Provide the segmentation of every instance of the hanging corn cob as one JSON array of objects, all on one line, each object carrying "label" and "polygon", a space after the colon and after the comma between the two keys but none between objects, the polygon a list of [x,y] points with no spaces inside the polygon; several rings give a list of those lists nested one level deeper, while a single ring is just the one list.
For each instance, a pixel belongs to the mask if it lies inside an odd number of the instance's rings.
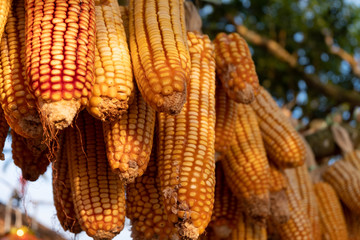
[{"label": "hanging corn cob", "polygon": [[259,82],[249,48],[245,40],[237,33],[226,34],[224,33],[218,33],[214,41],[216,56],[216,67],[217,75],[220,79],[228,96],[237,102],[247,104],[253,101],[256,94],[257,94],[259,86]]},{"label": "hanging corn cob", "polygon": [[213,47],[209,39],[206,35],[201,35],[188,32],[188,43],[192,61],[191,80],[188,86],[188,91],[187,100],[181,113],[176,116],[172,116],[165,113],[158,113],[158,176],[160,180],[161,192],[163,192],[164,202],[166,212],[170,221],[178,226],[180,235],[192,239],[197,239],[199,234],[203,233],[210,220],[214,201],[215,175],[214,143],[215,139],[215,62],[214,58]]},{"label": "hanging corn cob", "polygon": [[331,185],[335,190],[339,197],[349,209],[358,214],[360,214],[360,171],[356,169],[349,163],[342,160],[339,160],[332,165],[327,168],[323,174],[323,179]]},{"label": "hanging corn cob", "polygon": [[233,229],[237,227],[236,223],[239,221],[239,216],[243,214],[240,209],[240,202],[231,191],[226,182],[221,161],[216,162],[216,174],[215,197],[213,213],[211,217],[211,221],[207,229],[212,228],[211,232],[212,231],[217,238],[224,239],[229,237]]},{"label": "hanging corn cob", "polygon": [[185,21],[183,0],[130,0],[129,5],[129,19],[130,41],[131,55],[134,68],[134,73],[139,89],[147,103],[153,108],[158,111],[173,114],[179,114],[186,100],[186,86],[190,76],[190,59],[186,40]]},{"label": "hanging corn cob", "polygon": [[146,169],[150,156],[153,140],[155,121],[155,112],[144,100],[140,92],[136,91],[134,100],[125,114],[117,121],[103,123],[105,141],[106,143],[106,151],[110,166],[113,171],[119,174],[120,178],[127,183],[133,182],[135,178],[142,175]]},{"label": "hanging corn cob", "polygon": [[283,114],[277,104],[268,92],[262,87],[260,87],[259,92],[251,106],[256,113],[267,153],[270,159],[280,168],[288,168],[300,166],[304,163],[306,155],[305,147],[299,135],[289,121]]},{"label": "hanging corn cob", "polygon": [[215,137],[215,150],[219,152],[225,152],[231,144],[234,139],[235,134],[234,133],[235,126],[237,117],[237,106],[236,102],[229,98],[226,94],[220,82],[217,82],[216,87],[216,114]]},{"label": "hanging corn cob", "polygon": [[127,185],[127,208],[126,212],[127,216],[131,221],[132,228],[131,230],[133,239],[139,239],[148,240],[152,239],[165,240],[169,239],[170,240],[179,238],[177,230],[170,221],[169,223],[167,216],[164,211],[162,195],[160,191],[160,181],[157,175],[156,158],[156,149],[154,145],[150,159],[149,164],[144,175],[135,179],[135,182]]},{"label": "hanging corn cob", "polygon": [[284,223],[288,221],[290,216],[288,199],[286,195],[287,181],[285,174],[283,171],[270,162],[269,163],[269,171],[270,175],[269,179],[270,203],[270,217],[271,221],[275,224],[280,224]]},{"label": "hanging corn cob", "polygon": [[347,240],[348,236],[346,224],[343,211],[341,205],[340,201],[335,191],[330,184],[323,182],[317,182],[314,186],[316,197],[318,204],[318,208],[320,215],[322,234],[322,239],[333,240]]},{"label": "hanging corn cob", "polygon": [[240,213],[239,218],[240,219],[236,222],[237,226],[233,231],[229,239],[230,240],[266,240],[267,238],[267,231],[265,227],[254,223],[251,218],[248,217]]},{"label": "hanging corn cob", "polygon": [[[9,126],[5,118],[4,113],[1,107],[0,109],[0,160],[5,160],[4,153],[3,155],[3,150],[7,136],[7,135],[9,131]],[[1,73],[1,69],[0,71]]]},{"label": "hanging corn cob", "polygon": [[74,203],[75,212],[82,229],[91,237],[95,239],[111,239],[123,229],[125,217],[125,191],[123,182],[119,180],[118,176],[112,172],[106,157],[104,137],[101,121],[99,121],[90,116],[86,111],[82,111],[78,116],[74,128],[67,128],[66,139],[68,145],[67,150],[67,154],[69,165],[69,174]]},{"label": "hanging corn cob", "polygon": [[24,0],[15,0],[13,4],[8,16],[8,20],[5,28],[5,32],[2,39],[0,48],[1,52],[0,68],[2,69],[2,73],[0,73],[0,87],[1,105],[4,110],[5,116],[11,128],[15,130],[19,134],[24,137],[30,138],[28,137],[36,138],[41,137],[42,131],[42,127],[39,115],[36,108],[35,100],[28,90],[24,80],[25,68],[24,64],[25,56],[25,15]]},{"label": "hanging corn cob", "polygon": [[236,124],[234,129],[235,133],[235,140],[234,140],[226,153],[226,157],[222,159],[225,175],[230,188],[242,203],[245,213],[253,218],[260,223],[264,223],[269,213],[270,202],[269,195],[269,166],[261,136],[260,130],[256,119],[256,115],[249,105],[242,104],[238,104],[237,109],[237,115]]},{"label": "hanging corn cob", "polygon": [[130,55],[127,43],[127,39],[120,13],[119,7],[117,1],[113,0],[95,7],[96,25],[97,28],[96,33],[95,64],[95,83],[92,90],[91,95],[87,109],[93,116],[103,121],[108,120],[114,121],[119,119],[121,115],[126,111],[133,98],[133,92],[134,88]]},{"label": "hanging corn cob", "polygon": [[360,226],[359,215],[353,212],[347,207],[343,204],[342,203],[342,208],[345,218],[347,228],[348,236],[348,240],[360,240]]},{"label": "hanging corn cob", "polygon": [[73,233],[78,233],[82,231],[75,213],[74,206],[71,189],[69,174],[67,154],[67,148],[70,147],[65,140],[64,136],[60,148],[57,153],[56,158],[53,163],[52,174],[53,196],[54,200],[54,204],[57,212],[57,216],[61,225],[65,231],[68,230]]},{"label": "hanging corn cob", "polygon": [[2,35],[4,31],[6,22],[7,20],[8,14],[10,10],[12,2],[12,0],[5,0],[0,2],[0,39],[2,39]]},{"label": "hanging corn cob", "polygon": [[311,177],[307,169],[308,169],[306,163],[304,165],[296,168],[286,169],[285,172],[289,183],[293,188],[295,193],[302,203],[310,220],[312,232],[313,234],[314,240],[321,240],[320,223],[320,218],[318,209],[319,207],[317,203],[316,197]]},{"label": "hanging corn cob", "polygon": [[36,97],[40,110],[43,123],[49,130],[56,129],[62,129],[66,127],[70,124],[82,105],[86,107],[94,80],[93,71],[94,67],[95,47],[95,23],[94,0],[53,0],[49,1],[39,0],[25,0],[25,32],[26,38],[25,42],[26,48],[25,54],[26,80],[32,94]]},{"label": "hanging corn cob", "polygon": [[296,195],[294,190],[291,185],[288,185],[286,192],[289,203],[290,211],[290,219],[286,222],[282,224],[275,224],[274,226],[278,235],[279,235],[281,240],[312,240],[313,238],[311,230],[311,224],[309,219],[306,213],[306,211],[301,202],[301,199]]},{"label": "hanging corn cob", "polygon": [[15,165],[17,165],[22,171],[22,175],[25,180],[36,181],[39,177],[41,175],[46,171],[48,165],[49,165],[50,161],[47,156],[48,152],[45,145],[41,143],[41,139],[35,139],[35,141],[29,141],[16,133],[14,130],[11,130],[12,140],[12,157],[14,161]]}]

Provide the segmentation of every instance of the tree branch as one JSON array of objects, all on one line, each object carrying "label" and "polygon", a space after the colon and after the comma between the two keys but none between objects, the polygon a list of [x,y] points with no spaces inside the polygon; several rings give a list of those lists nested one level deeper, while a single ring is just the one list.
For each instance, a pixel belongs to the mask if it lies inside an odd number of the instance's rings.
[{"label": "tree branch", "polygon": [[329,31],[328,30],[324,30],[322,31],[323,33],[325,38],[325,42],[327,45],[331,53],[339,57],[349,63],[352,69],[353,74],[357,77],[360,78],[360,66],[359,62],[355,59],[355,57],[347,52],[339,46],[338,46],[334,44],[334,40]]},{"label": "tree branch", "polygon": [[310,87],[322,93],[328,97],[333,99],[338,103],[347,102],[353,105],[360,105],[360,95],[358,92],[351,90],[346,90],[336,85],[330,84],[323,84],[318,76],[313,74],[309,74],[305,73],[304,68],[297,63],[297,58],[291,54],[279,44],[275,41],[262,36],[255,32],[249,29],[242,25],[237,25],[237,32],[241,35],[247,40],[253,44],[264,48],[273,55],[280,60],[288,64],[295,72],[301,76],[308,85]]}]

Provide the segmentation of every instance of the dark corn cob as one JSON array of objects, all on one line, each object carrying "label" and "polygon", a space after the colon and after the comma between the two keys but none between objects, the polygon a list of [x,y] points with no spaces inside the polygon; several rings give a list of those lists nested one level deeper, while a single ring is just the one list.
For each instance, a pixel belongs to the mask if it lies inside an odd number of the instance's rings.
[{"label": "dark corn cob", "polygon": [[5,160],[4,153],[3,155],[3,150],[7,136],[7,135],[9,131],[9,126],[5,118],[4,113],[1,107],[0,109],[0,160]]},{"label": "dark corn cob", "polygon": [[216,114],[215,137],[215,150],[219,152],[226,152],[226,151],[232,142],[235,136],[234,132],[237,116],[237,106],[236,102],[229,98],[226,94],[220,82],[217,82],[216,89]]},{"label": "dark corn cob", "polygon": [[103,125],[107,156],[112,170],[119,174],[120,178],[127,183],[133,182],[135,178],[142,175],[146,169],[150,156],[153,140],[155,121],[155,112],[144,100],[140,92],[136,91],[134,100],[127,111],[119,120],[111,122],[104,122]]},{"label": "dark corn cob", "polygon": [[289,184],[286,190],[287,197],[289,202],[290,212],[290,219],[286,222],[282,224],[276,224],[275,227],[277,233],[280,237],[281,240],[311,240],[313,239],[310,220],[302,203],[300,198],[295,194],[295,191],[290,184]]},{"label": "dark corn cob", "polygon": [[183,0],[129,0],[129,19],[130,41],[131,55],[134,68],[134,73],[137,84],[146,102],[157,111],[164,112],[171,114],[179,114],[186,100],[186,87],[189,80],[191,68],[190,59],[186,38],[184,9]]},{"label": "dark corn cob", "polygon": [[339,160],[332,165],[327,168],[323,174],[323,179],[331,185],[335,190],[339,197],[349,209],[350,209],[355,213],[360,214],[360,171],[358,170],[349,163],[342,160]]},{"label": "dark corn cob", "polygon": [[27,83],[32,94],[36,97],[42,117],[43,124],[51,129],[62,129],[66,127],[70,124],[82,105],[86,107],[94,80],[95,34],[95,13],[94,9],[95,5],[94,0],[25,0],[25,21],[26,49],[25,53],[26,79]]},{"label": "dark corn cob", "polygon": [[347,228],[343,212],[340,201],[335,191],[330,184],[323,182],[317,182],[314,186],[316,197],[318,204],[318,208],[320,215],[322,234],[322,239],[331,240],[348,240]]},{"label": "dark corn cob", "polygon": [[125,217],[125,192],[124,185],[117,175],[112,172],[107,160],[102,125],[101,121],[95,119],[84,110],[78,116],[74,128],[68,128],[66,134],[66,140],[69,145],[67,153],[69,165],[70,180],[76,214],[82,229],[91,237],[95,239],[111,239],[123,229]]},{"label": "dark corn cob", "polygon": [[64,136],[60,148],[57,153],[56,158],[53,163],[52,174],[53,193],[54,203],[57,212],[57,216],[61,225],[65,231],[68,230],[73,233],[78,233],[82,231],[75,213],[74,206],[71,189],[69,174],[68,162],[67,155],[67,148],[70,147],[65,140]]},{"label": "dark corn cob", "polygon": [[216,56],[216,67],[217,75],[220,79],[228,96],[237,102],[246,104],[252,102],[258,91],[259,86],[259,82],[249,48],[245,40],[237,33],[226,34],[224,33],[218,33],[214,41]]},{"label": "dark corn cob", "polygon": [[303,165],[305,160],[306,154],[305,147],[299,135],[289,121],[283,114],[277,104],[268,92],[261,86],[260,90],[254,101],[251,105],[255,112],[256,113],[267,153],[270,159],[280,168],[290,168]]},{"label": "dark corn cob", "polygon": [[355,149],[354,151],[348,152],[343,155],[343,160],[350,163],[358,170],[360,170],[360,150]]},{"label": "dark corn cob", "polygon": [[225,175],[223,171],[222,162],[218,161],[216,164],[216,172],[215,199],[213,213],[211,217],[211,221],[207,229],[211,228],[217,238],[222,239],[229,237],[233,229],[237,227],[237,222],[243,218],[238,216],[242,215],[240,208],[240,202],[231,191],[225,180]]},{"label": "dark corn cob", "polygon": [[287,195],[286,197],[287,180],[284,172],[269,161],[269,169],[270,175],[269,182],[270,188],[269,186],[270,196],[270,218],[273,224],[280,224],[284,223],[288,221],[290,217],[289,205]]},{"label": "dark corn cob", "polygon": [[160,190],[160,180],[157,175],[156,158],[156,149],[154,145],[147,169],[143,176],[136,178],[135,182],[127,185],[127,217],[130,219],[132,227],[131,231],[133,239],[137,239],[150,240],[150,239],[167,240],[175,239],[179,237],[176,229],[171,222],[169,222],[164,210],[163,199]]},{"label": "dark corn cob", "polygon": [[22,171],[22,175],[25,180],[36,181],[39,177],[41,175],[46,171],[50,161],[47,156],[49,152],[48,151],[45,145],[41,143],[41,139],[26,139],[19,135],[13,130],[11,130],[12,140],[12,157],[14,161],[15,165],[17,165]]},{"label": "dark corn cob", "polygon": [[36,138],[41,137],[43,131],[39,115],[36,108],[36,103],[34,98],[30,93],[25,83],[25,68],[24,64],[25,58],[25,15],[24,0],[15,0],[9,13],[4,35],[1,41],[1,54],[0,67],[3,71],[0,75],[0,91],[1,105],[4,110],[5,116],[11,128],[15,130],[19,134],[24,137],[30,138]]},{"label": "dark corn cob", "polygon": [[87,109],[93,116],[103,121],[111,121],[118,120],[127,109],[133,98],[133,94],[134,88],[131,61],[123,22],[121,18],[119,6],[116,0],[110,0],[109,2],[95,6],[96,24],[97,29],[96,34],[95,63],[95,83],[93,87],[92,92]]},{"label": "dark corn cob", "polygon": [[270,201],[269,196],[269,167],[264,146],[262,140],[260,130],[256,119],[256,115],[249,105],[242,104],[238,104],[236,125],[234,129],[235,133],[235,140],[234,140],[226,153],[226,157],[222,160],[226,178],[230,188],[242,203],[245,213],[252,217],[257,221],[263,223],[269,214]]},{"label": "dark corn cob", "polygon": [[359,215],[353,212],[347,207],[343,204],[342,205],[342,210],[343,210],[346,222],[348,235],[348,240],[360,240],[360,226]]},{"label": "dark corn cob", "polygon": [[245,215],[240,214],[239,219],[237,222],[237,226],[233,231],[229,239],[230,240],[266,240],[267,238],[267,231],[265,227],[254,223],[251,218],[250,218]]},{"label": "dark corn cob", "polygon": [[205,35],[199,35],[189,32],[188,37],[189,48],[192,61],[191,80],[188,86],[188,91],[187,100],[180,114],[173,116],[163,113],[158,113],[158,176],[160,179],[161,191],[163,193],[165,208],[169,220],[178,226],[180,235],[193,239],[197,239],[200,234],[203,233],[210,220],[212,212],[214,200],[215,178],[215,152],[214,148],[215,134],[214,130],[215,124],[215,64],[213,47],[209,38]]},{"label": "dark corn cob", "polygon": [[321,239],[320,225],[319,206],[318,206],[314,189],[311,177],[307,169],[307,165],[305,163],[304,165],[296,168],[290,169],[286,169],[285,172],[290,184],[299,198],[300,198],[308,216],[310,220],[312,232],[313,234],[314,240],[319,240]]}]

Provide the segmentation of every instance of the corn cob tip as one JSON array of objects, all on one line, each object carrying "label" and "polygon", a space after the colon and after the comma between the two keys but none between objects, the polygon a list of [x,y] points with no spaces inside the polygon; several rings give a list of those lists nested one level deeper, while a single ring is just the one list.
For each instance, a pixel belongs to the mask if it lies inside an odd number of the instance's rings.
[{"label": "corn cob tip", "polygon": [[178,225],[179,233],[181,237],[181,239],[186,239],[193,240],[198,239],[199,235],[199,229],[195,227],[192,223],[186,222],[182,223],[181,223]]},{"label": "corn cob tip", "polygon": [[119,120],[122,114],[126,113],[128,106],[128,102],[126,101],[120,101],[117,99],[105,97],[102,97],[101,101],[98,104],[96,108],[96,109],[98,109],[93,111],[97,113],[93,115],[92,108],[88,112],[94,116],[94,117],[98,118],[102,121],[114,121]]},{"label": "corn cob tip", "polygon": [[132,161],[130,160],[128,164],[129,164],[129,167],[127,171],[125,172],[121,172],[117,170],[118,174],[119,173],[120,180],[124,182],[125,186],[126,185],[130,183],[133,183],[135,179],[136,178],[138,177],[140,172],[139,171],[139,167],[136,161]]},{"label": "corn cob tip", "polygon": [[255,98],[254,89],[252,85],[248,83],[245,83],[245,87],[241,92],[237,93],[235,97],[236,101],[236,102],[245,104],[249,104],[254,101]]},{"label": "corn cob tip", "polygon": [[18,123],[20,127],[24,132],[26,138],[26,136],[30,136],[33,138],[37,138],[42,136],[43,132],[42,124],[38,115],[30,115],[18,120]]},{"label": "corn cob tip", "polygon": [[171,115],[176,115],[180,113],[186,101],[186,89],[185,91],[179,92],[175,92],[170,95],[166,96],[163,97],[164,101],[163,105],[162,103],[161,105],[162,101],[158,101],[158,105],[160,108],[160,112],[164,111],[165,112]]},{"label": "corn cob tip", "polygon": [[114,238],[115,236],[119,234],[119,232],[124,228],[122,227],[120,228],[112,229],[114,230],[110,231],[98,230],[96,234],[93,236],[92,236],[94,240],[110,240]]},{"label": "corn cob tip", "polygon": [[79,101],[69,100],[59,100],[61,101],[47,103],[41,102],[40,103],[40,111],[42,116],[45,121],[45,125],[58,130],[61,130],[69,126],[72,122],[75,116],[79,110],[80,108],[80,103]]},{"label": "corn cob tip", "polygon": [[264,226],[266,225],[266,220],[270,213],[270,202],[268,198],[269,197],[261,198],[258,196],[254,196],[245,201],[243,201],[243,207],[246,214],[247,215],[252,218],[255,223],[259,225]]},{"label": "corn cob tip", "polygon": [[270,210],[271,220],[275,225],[280,224],[286,223],[290,218],[290,213],[288,199],[285,191],[283,188],[283,190],[275,192],[270,192]]},{"label": "corn cob tip", "polygon": [[217,238],[222,239],[227,239],[230,235],[232,233],[232,229],[226,224],[224,225],[213,226],[212,228]]}]

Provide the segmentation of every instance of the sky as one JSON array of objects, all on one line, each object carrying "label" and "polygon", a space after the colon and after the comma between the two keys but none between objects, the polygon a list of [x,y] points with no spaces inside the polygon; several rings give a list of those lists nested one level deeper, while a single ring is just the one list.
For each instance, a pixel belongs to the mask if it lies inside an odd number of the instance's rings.
[{"label": "sky", "polygon": [[[92,239],[84,233],[78,234],[75,238],[75,235],[68,232],[64,232],[57,218],[53,201],[52,184],[51,167],[48,167],[47,172],[35,182],[29,182],[27,183],[25,195],[20,206],[23,213],[26,208],[27,214],[38,221],[38,222],[52,230],[59,233],[67,239],[72,239],[85,240]],[[4,204],[8,202],[15,188],[20,190],[19,178],[21,174],[21,170],[13,164],[11,150],[11,142],[9,138],[7,138],[3,153],[4,153],[6,161],[0,161],[0,202]],[[132,239],[130,236],[130,224],[127,218],[126,224],[122,232],[118,236],[113,239],[117,240],[128,240]]]}]

